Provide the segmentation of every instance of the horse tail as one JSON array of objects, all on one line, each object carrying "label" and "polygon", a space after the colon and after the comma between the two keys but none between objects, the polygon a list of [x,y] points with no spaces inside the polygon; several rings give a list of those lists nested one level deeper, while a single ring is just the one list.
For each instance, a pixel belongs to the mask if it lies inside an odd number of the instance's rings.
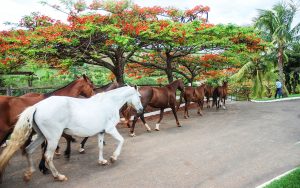
[{"label": "horse tail", "polygon": [[32,106],[27,108],[21,113],[19,118],[16,124],[13,132],[12,132],[10,140],[6,148],[5,148],[0,156],[0,182],[2,182],[2,177],[5,169],[9,161],[17,150],[22,146],[29,137],[32,131],[32,127],[33,117],[36,110],[36,106]]}]

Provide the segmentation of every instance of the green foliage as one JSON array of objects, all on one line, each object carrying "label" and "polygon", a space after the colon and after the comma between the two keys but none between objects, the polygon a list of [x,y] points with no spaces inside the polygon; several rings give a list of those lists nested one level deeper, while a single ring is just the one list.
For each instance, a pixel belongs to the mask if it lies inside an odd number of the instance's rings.
[{"label": "green foliage", "polygon": [[299,188],[300,186],[300,180],[299,178],[300,174],[300,170],[299,168],[283,177],[278,180],[276,180],[270,184],[264,187],[267,188]]},{"label": "green foliage", "polygon": [[125,78],[125,83],[127,83],[133,85],[157,85],[156,79],[153,77],[143,76],[145,77],[139,78],[141,79],[137,79],[126,77]]},{"label": "green foliage", "polygon": [[299,32],[300,30],[300,22],[293,27],[293,20],[295,17],[297,10],[297,6],[292,0],[290,3],[282,2],[275,4],[271,10],[259,10],[259,14],[257,18],[254,19],[255,25],[261,32],[265,40],[271,41],[273,45],[272,52],[277,55],[278,64],[279,78],[282,83],[285,83],[284,78],[284,74],[283,70],[284,62],[288,61],[286,51],[291,44],[296,41],[298,42],[300,38]]}]

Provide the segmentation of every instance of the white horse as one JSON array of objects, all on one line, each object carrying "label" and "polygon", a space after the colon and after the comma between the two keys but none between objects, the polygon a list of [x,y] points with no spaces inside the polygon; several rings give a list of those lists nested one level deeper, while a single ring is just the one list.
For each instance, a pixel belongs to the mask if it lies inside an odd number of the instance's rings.
[{"label": "white horse", "polygon": [[8,161],[12,156],[24,143],[32,132],[32,128],[36,131],[37,137],[26,149],[26,155],[28,162],[29,168],[24,174],[24,181],[30,181],[33,171],[35,171],[32,159],[32,154],[36,148],[46,140],[48,144],[45,155],[46,161],[55,179],[61,181],[67,180],[66,176],[59,173],[56,169],[53,163],[53,156],[60,138],[63,132],[81,137],[89,137],[94,135],[98,135],[99,154],[99,164],[103,165],[109,163],[103,157],[103,147],[104,133],[110,133],[118,142],[117,147],[110,159],[112,162],[116,161],[121,151],[124,140],[117,130],[115,125],[120,121],[119,110],[125,103],[133,106],[139,112],[143,112],[143,107],[140,100],[140,94],[136,88],[128,86],[120,88],[103,93],[98,94],[88,99],[82,99],[58,96],[48,98],[28,108],[21,114],[19,119],[11,136],[11,139],[8,145],[2,153],[0,157],[0,174],[1,178]]}]

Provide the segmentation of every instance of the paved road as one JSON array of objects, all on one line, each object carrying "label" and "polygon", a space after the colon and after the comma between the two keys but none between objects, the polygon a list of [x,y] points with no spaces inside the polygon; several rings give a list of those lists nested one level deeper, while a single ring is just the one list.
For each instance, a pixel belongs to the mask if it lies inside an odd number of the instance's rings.
[{"label": "paved road", "polygon": [[[89,140],[86,149],[86,154],[82,155],[77,153],[78,143],[74,144],[70,161],[66,161],[63,157],[55,160],[56,167],[70,178],[66,183],[54,182],[50,175],[44,177],[40,172],[35,173],[31,182],[26,184],[22,182],[22,173],[26,165],[26,159],[18,154],[13,158],[6,172],[3,183],[0,187],[10,188],[27,186],[32,187],[70,187],[74,188],[89,187],[128,187],[132,188],[149,187],[210,187],[227,187],[236,188],[254,187],[300,164],[300,144],[296,143],[300,141],[300,100],[263,104],[244,102],[237,102],[228,104],[228,110],[205,109],[205,116],[199,117],[192,109],[190,119],[184,121],[182,111],[179,115],[183,128],[175,128],[175,121],[171,115],[166,115],[161,125],[161,131],[149,133],[144,132],[144,128],[137,125],[137,137],[132,138],[128,137],[128,129],[124,128],[119,129],[121,133],[126,139],[123,150],[118,162],[108,166],[97,166],[98,150],[95,137]],[[114,142],[111,137],[106,136],[107,145],[104,151],[105,157],[109,158],[114,148]],[[154,127],[156,121],[152,120],[148,123]],[[36,151],[35,157],[37,160],[41,151]]]}]

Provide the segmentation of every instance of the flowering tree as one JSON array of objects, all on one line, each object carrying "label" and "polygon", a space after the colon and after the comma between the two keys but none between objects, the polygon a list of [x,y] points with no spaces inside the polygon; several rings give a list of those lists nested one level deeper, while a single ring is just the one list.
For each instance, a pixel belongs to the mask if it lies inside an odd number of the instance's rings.
[{"label": "flowering tree", "polygon": [[[129,75],[138,78],[142,76],[141,71],[133,73],[134,68],[142,69],[141,66],[148,68],[142,72],[147,75],[156,74],[158,69],[166,74],[169,82],[173,81],[173,74],[180,74],[190,82],[198,76],[201,71],[207,72],[241,66],[246,58],[248,53],[255,52],[255,48],[260,45],[260,41],[248,34],[250,30],[231,25],[225,26],[219,25],[215,26],[207,23],[209,7],[199,5],[187,10],[181,10],[173,8],[151,7],[140,7],[126,0],[116,1],[104,0],[106,1],[95,0],[89,5],[82,0],[75,1],[63,0],[65,8],[43,2],[51,7],[68,14],[68,22],[64,23],[36,13],[24,17],[20,22],[20,26],[27,29],[0,33],[0,43],[1,47],[0,62],[1,70],[9,70],[16,69],[26,62],[32,62],[46,65],[66,71],[73,65],[82,65],[83,63],[105,67],[112,72],[110,76],[123,84],[125,67]],[[215,54],[226,57],[226,63],[217,64],[219,61],[203,60],[202,54]]]},{"label": "flowering tree", "polygon": [[196,33],[202,29],[211,26],[210,24],[206,24],[207,20],[200,17],[208,14],[209,8],[201,6],[197,6],[194,8],[183,12],[176,9],[167,9],[166,14],[167,19],[159,20],[151,24],[148,29],[144,34],[143,38],[148,45],[141,49],[144,50],[139,54],[135,54],[135,57],[130,59],[132,62],[137,63],[146,67],[151,68],[155,68],[164,71],[166,74],[169,82],[173,82],[173,71],[175,67],[175,63],[176,59],[183,57],[196,52],[199,48],[201,41],[196,37]]},{"label": "flowering tree", "polygon": [[[174,38],[176,42],[182,44],[192,38],[191,33],[185,34],[190,30],[186,23],[200,18],[204,12],[208,10],[208,7],[198,6],[179,15],[180,11],[172,8],[165,9],[160,7],[140,7],[127,1],[94,1],[89,6],[82,0],[76,2],[68,1],[64,1],[67,11],[56,5],[52,5],[44,3],[60,11],[69,13],[68,24],[63,24],[59,21],[55,21],[50,24],[35,24],[40,22],[39,20],[25,19],[31,21],[25,26],[34,27],[33,34],[40,40],[35,40],[34,45],[31,45],[31,57],[39,61],[44,61],[53,66],[67,69],[70,65],[85,63],[102,66],[112,71],[118,82],[124,82],[123,74],[125,66],[136,53],[151,46],[157,50],[162,43],[158,41],[161,36],[155,36],[163,30],[165,40],[171,42]],[[180,45],[175,48],[181,50],[170,58],[171,51],[166,53],[169,62],[172,58],[180,57],[189,53],[193,47]],[[174,26],[167,27],[167,21]],[[169,20],[161,20],[160,17],[164,17]],[[175,29],[181,27],[180,33]],[[107,14],[102,14],[104,10]],[[152,43],[153,39],[156,43]]]}]

